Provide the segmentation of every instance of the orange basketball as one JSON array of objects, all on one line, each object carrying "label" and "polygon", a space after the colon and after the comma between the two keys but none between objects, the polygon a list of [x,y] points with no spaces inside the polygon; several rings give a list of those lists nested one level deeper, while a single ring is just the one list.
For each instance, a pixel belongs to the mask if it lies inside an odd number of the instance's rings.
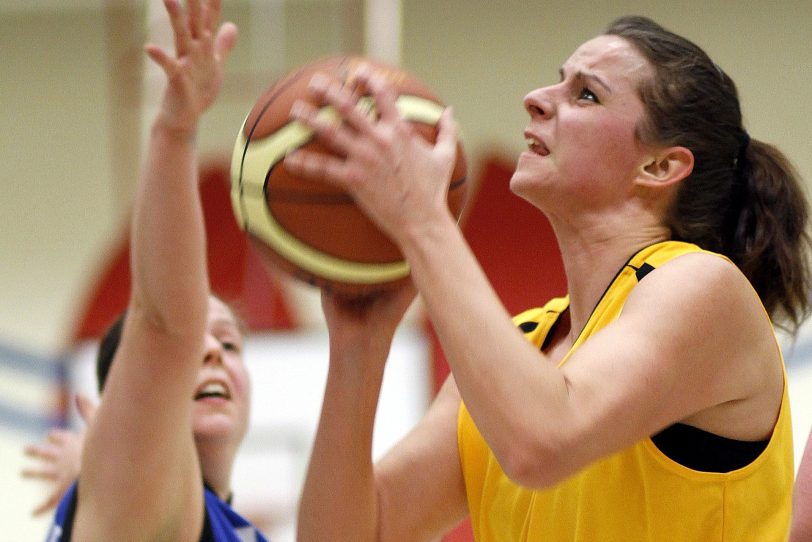
[{"label": "orange basketball", "polygon": [[[408,277],[409,269],[396,245],[371,222],[347,193],[329,184],[303,179],[289,173],[282,162],[289,150],[300,148],[322,152],[331,152],[315,141],[311,130],[298,122],[289,120],[289,112],[296,99],[308,100],[320,109],[320,114],[337,116],[332,108],[313,101],[306,89],[314,73],[320,73],[351,86],[361,64],[369,65],[393,84],[398,94],[397,106],[401,116],[412,124],[417,132],[433,143],[436,137],[436,125],[444,106],[429,88],[403,69],[361,57],[341,56],[322,59],[308,64],[285,75],[262,94],[246,117],[236,140],[231,167],[231,191],[233,210],[238,223],[247,232],[267,263],[311,284],[350,296],[367,294],[399,284]],[[458,142],[457,159],[450,182],[448,205],[455,216],[460,217],[466,194],[466,161],[462,147]],[[371,96],[361,95],[374,110]]]}]

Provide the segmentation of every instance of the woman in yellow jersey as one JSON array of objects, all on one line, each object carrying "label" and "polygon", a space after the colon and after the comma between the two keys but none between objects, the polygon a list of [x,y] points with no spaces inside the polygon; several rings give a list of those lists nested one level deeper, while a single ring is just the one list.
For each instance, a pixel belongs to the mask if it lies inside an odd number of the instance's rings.
[{"label": "woman in yellow jersey", "polygon": [[440,338],[453,372],[422,422],[374,466],[371,457],[371,434],[383,368],[394,330],[414,291],[409,288],[364,301],[322,297],[330,332],[331,362],[320,424],[301,502],[299,525],[300,540],[430,540],[469,515],[478,541],[778,541],[786,538],[790,522],[793,462],[785,373],[772,322],[795,328],[808,312],[807,205],[792,167],[777,149],[747,136],[734,83],[700,48],[643,17],[626,17],[613,22],[604,33],[580,46],[562,65],[558,82],[525,95],[527,150],[520,155],[510,189],[546,214],[558,238],[568,283],[568,295],[511,319],[494,293],[444,202],[455,150],[456,129],[449,111],[442,116],[437,144],[428,146],[399,119],[390,87],[371,72],[363,76],[377,100],[380,118],[370,119],[355,109],[352,93],[314,78],[312,92],[341,111],[345,123],[330,127],[303,103],[291,112],[345,158],[331,158],[301,151],[286,158],[286,165],[298,173],[344,186],[401,248],[411,267],[413,280]]}]

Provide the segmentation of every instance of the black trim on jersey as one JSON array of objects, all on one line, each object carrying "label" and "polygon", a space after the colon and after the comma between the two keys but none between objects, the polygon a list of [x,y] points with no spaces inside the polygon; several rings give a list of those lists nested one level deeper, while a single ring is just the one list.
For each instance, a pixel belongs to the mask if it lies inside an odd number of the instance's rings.
[{"label": "black trim on jersey", "polygon": [[[204,523],[199,542],[216,542],[213,532],[208,512],[208,507],[206,507],[205,496],[204,497]],[[230,506],[232,505],[233,493],[229,493],[224,502]],[[217,495],[213,488],[206,482],[204,480],[204,488]]]},{"label": "black trim on jersey", "polygon": [[79,488],[77,484],[76,490],[73,497],[68,504],[64,521],[62,533],[59,539],[62,542],[70,542],[72,538],[72,530],[78,499]]},{"label": "black trim on jersey", "polygon": [[645,262],[638,268],[637,268],[629,264],[626,264],[630,267],[635,270],[635,275],[638,283],[649,273],[655,269],[655,267]]},{"label": "black trim on jersey", "polygon": [[[600,303],[624,269],[629,267],[635,270],[635,275],[639,283],[649,272],[656,268],[645,262],[638,268],[630,265],[631,260],[644,250],[648,248],[665,241],[661,241],[647,246],[632,254],[620,268],[609,282],[607,286],[590,313],[590,318]],[[529,333],[535,330],[539,322],[529,321],[517,325],[523,333]],[[549,343],[553,334],[554,330],[560,319],[560,314],[547,334],[540,349],[544,350]],[[579,333],[579,337],[583,330],[583,328]]]},{"label": "black trim on jersey", "polygon": [[[609,282],[607,286],[592,309],[585,325],[586,326],[594,315],[595,311],[623,271],[627,266],[635,269],[637,269],[630,265],[631,260],[635,257],[642,251],[650,247],[663,242],[661,241],[647,246],[633,253],[619,269],[614,276]],[[584,331],[585,327],[579,331],[576,341]]]},{"label": "black trim on jersey", "polygon": [[204,523],[199,542],[216,542],[211,525],[207,507],[206,508],[204,504]]},{"label": "black trim on jersey", "polygon": [[[233,496],[233,492],[230,492],[224,501],[224,502],[230,506],[232,506]],[[219,496],[212,486],[210,486],[204,479],[204,488],[208,489],[210,492],[218,496],[219,499]]]},{"label": "black trim on jersey", "polygon": [[[205,495],[203,501],[204,509],[204,521],[199,542],[216,542],[213,532],[208,512],[208,508],[206,505]],[[209,484],[204,481],[204,489],[208,490],[216,494]]]},{"label": "black trim on jersey", "polygon": [[[558,315],[553,323],[550,327],[544,339],[540,348],[542,352],[547,349],[550,345],[563,316],[564,312],[558,313]],[[564,310],[570,310],[568,308]]]},{"label": "black trim on jersey", "polygon": [[676,423],[650,438],[662,453],[672,460],[688,468],[702,472],[725,473],[745,467],[754,461],[767,447],[769,439],[758,441],[744,441],[727,438],[686,424]]},{"label": "black trim on jersey", "polygon": [[523,333],[529,333],[535,330],[538,326],[538,322],[530,321],[526,322],[523,322],[518,326]]}]

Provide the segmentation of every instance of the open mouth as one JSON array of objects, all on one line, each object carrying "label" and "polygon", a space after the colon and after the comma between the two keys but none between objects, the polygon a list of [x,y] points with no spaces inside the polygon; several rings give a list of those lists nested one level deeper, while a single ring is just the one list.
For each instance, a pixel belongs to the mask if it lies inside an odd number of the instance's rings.
[{"label": "open mouth", "polygon": [[210,398],[230,399],[231,397],[229,388],[225,382],[218,380],[212,380],[203,383],[196,391],[194,397],[194,401]]},{"label": "open mouth", "polygon": [[549,151],[542,141],[530,136],[526,136],[525,140],[530,151],[541,156],[545,156],[549,155]]}]

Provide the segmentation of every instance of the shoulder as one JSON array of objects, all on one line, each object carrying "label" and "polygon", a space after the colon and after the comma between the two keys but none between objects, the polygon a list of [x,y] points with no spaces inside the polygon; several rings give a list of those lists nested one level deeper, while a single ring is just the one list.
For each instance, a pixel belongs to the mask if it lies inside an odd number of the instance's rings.
[{"label": "shoulder", "polygon": [[674,258],[652,271],[633,289],[624,307],[622,317],[627,318],[639,329],[645,329],[661,351],[670,353],[678,367],[692,362],[696,366],[714,366],[716,371],[726,367],[737,372],[743,381],[749,380],[747,387],[758,387],[767,374],[780,381],[780,356],[774,329],[758,295],[741,271],[725,257],[707,252],[691,252]]},{"label": "shoulder", "polygon": [[624,321],[626,330],[638,330],[662,353],[670,352],[677,365],[690,361],[706,365],[711,359],[716,367],[727,364],[740,364],[745,360],[772,365],[777,353],[777,346],[774,330],[760,299],[750,283],[737,267],[726,258],[709,252],[691,252],[671,259],[649,273],[631,291],[618,320]]},{"label": "shoulder", "polygon": [[655,299],[661,300],[651,308],[667,304],[671,308],[682,307],[688,310],[701,306],[703,314],[709,314],[719,311],[728,313],[737,308],[745,310],[749,315],[760,318],[766,314],[755,290],[739,268],[725,257],[711,252],[701,251],[682,254],[662,264],[648,274],[633,291],[629,298],[631,306],[642,301],[649,305]]}]

